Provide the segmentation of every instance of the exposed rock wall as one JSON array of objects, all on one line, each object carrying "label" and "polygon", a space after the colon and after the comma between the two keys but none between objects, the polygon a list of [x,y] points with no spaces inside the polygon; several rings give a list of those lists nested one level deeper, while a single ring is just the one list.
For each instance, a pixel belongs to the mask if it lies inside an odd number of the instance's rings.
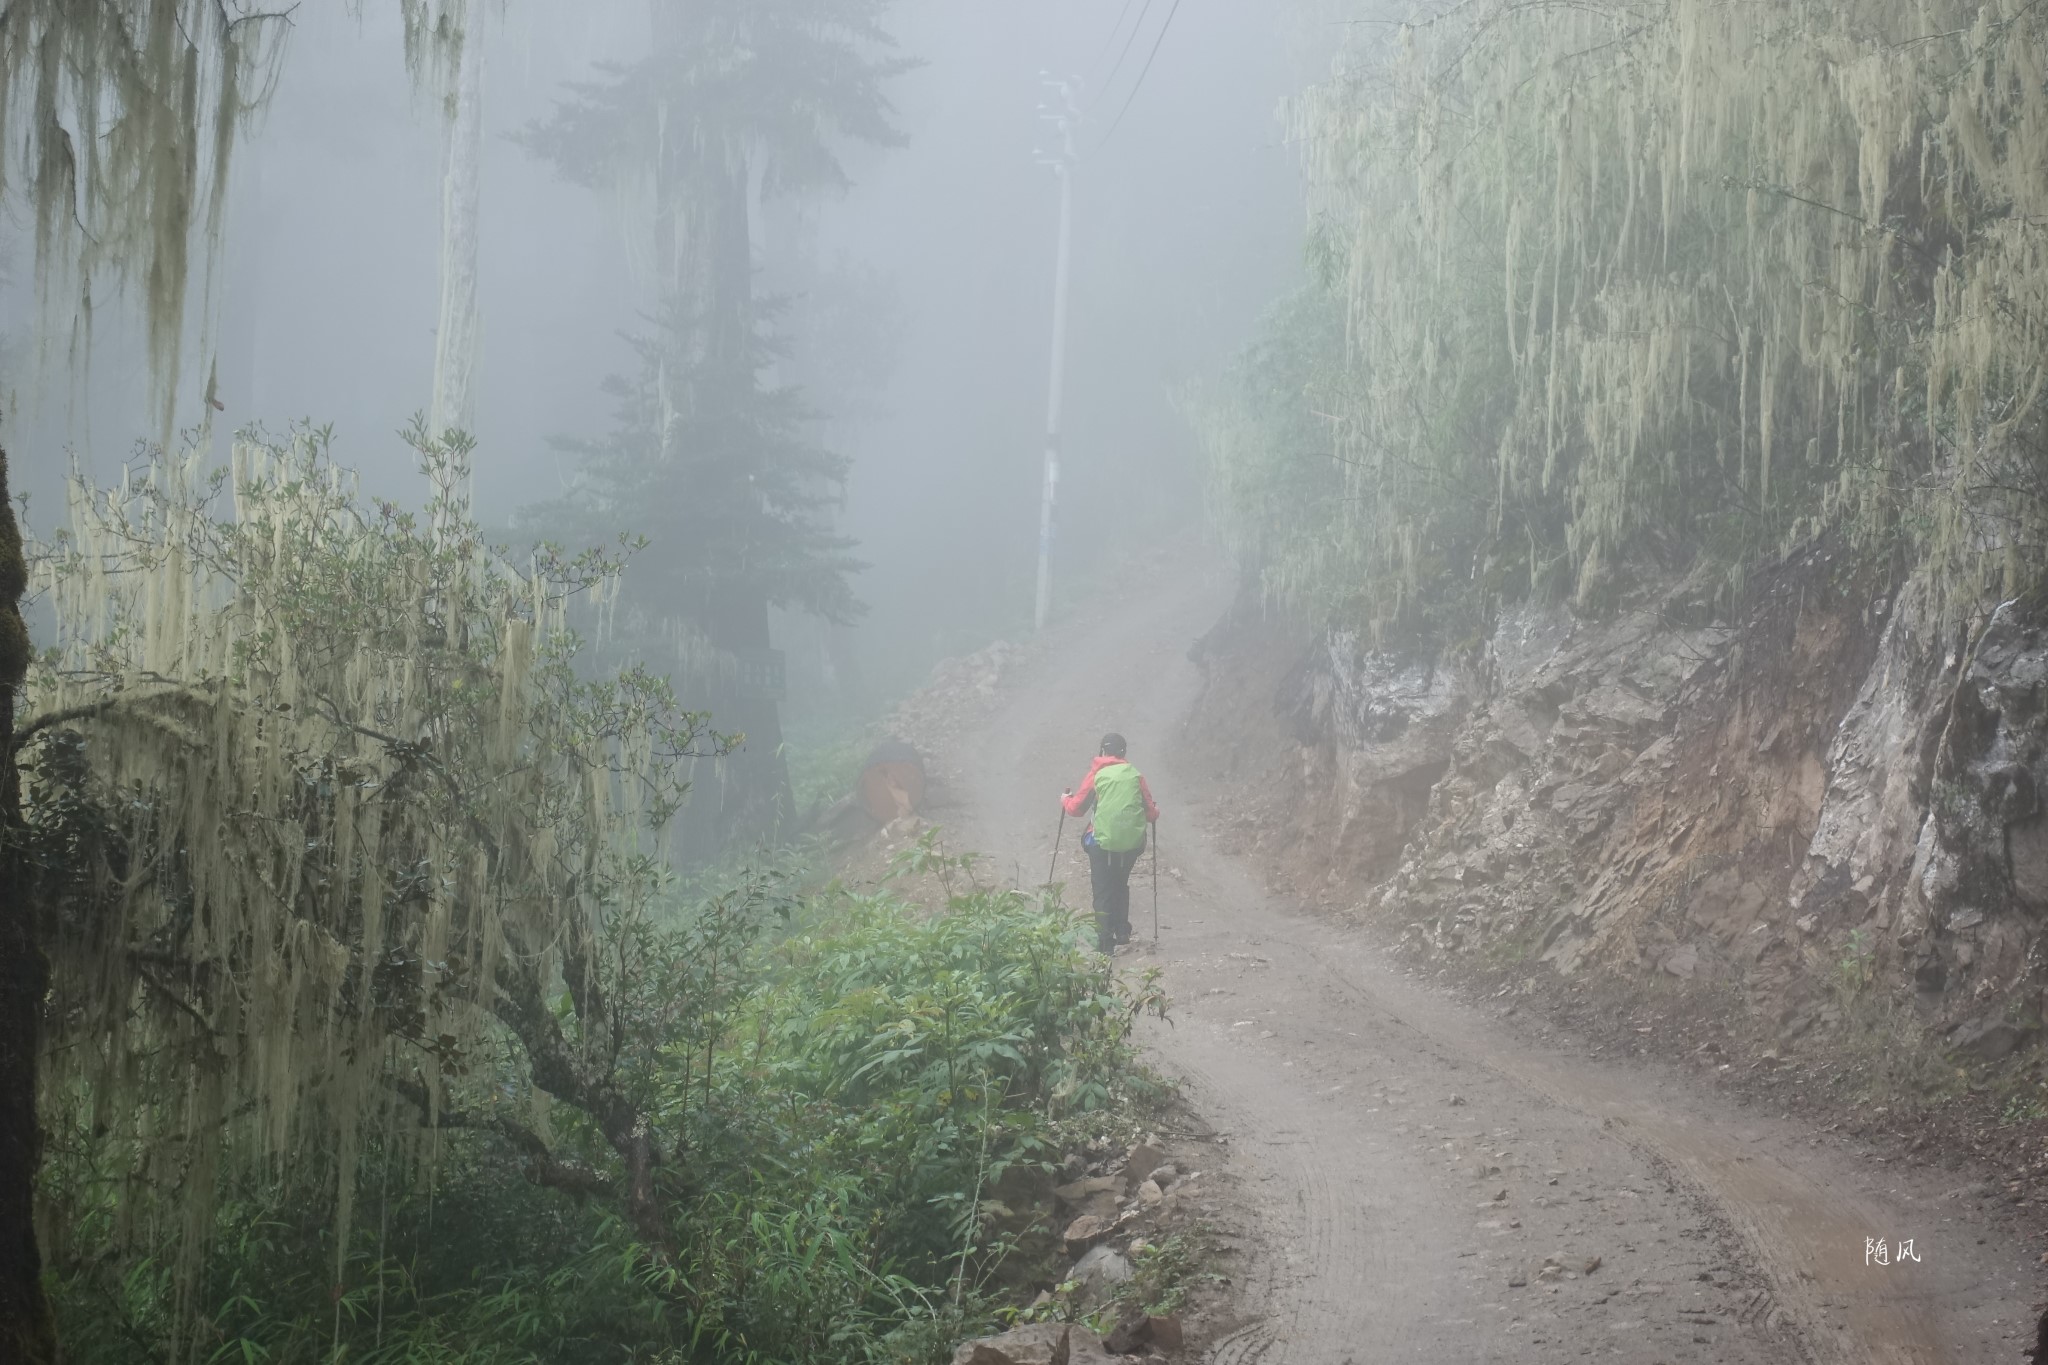
[{"label": "exposed rock wall", "polygon": [[1198,648],[1217,700],[1200,720],[1204,732],[1241,727],[1246,692],[1262,691],[1278,724],[1262,751],[1229,755],[1261,798],[1257,809],[1226,824],[1275,858],[1295,888],[1328,907],[1391,920],[1440,951],[1540,963],[1557,972],[1640,971],[1731,982],[1788,1039],[1838,1018],[1846,998],[1887,991],[1951,1044],[1996,1057],[2031,1041],[2047,1000],[2040,945],[2048,887],[2048,611],[2008,603],[1973,630],[1943,632],[1916,582],[1895,591],[1849,570],[1826,547],[1811,547],[1760,576],[1738,620],[1712,620],[1690,582],[1651,582],[1608,619],[1580,620],[1563,608],[1526,605],[1505,613],[1481,648],[1458,658],[1389,655],[1335,631],[1305,638],[1276,666],[1273,627],[1241,608]]}]

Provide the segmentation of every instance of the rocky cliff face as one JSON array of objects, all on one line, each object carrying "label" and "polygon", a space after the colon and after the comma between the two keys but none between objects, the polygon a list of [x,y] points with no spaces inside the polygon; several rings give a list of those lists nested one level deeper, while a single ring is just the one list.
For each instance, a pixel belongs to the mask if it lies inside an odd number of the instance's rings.
[{"label": "rocky cliff face", "polygon": [[1218,761],[1265,765],[1258,808],[1234,822],[1302,892],[1330,908],[1389,919],[1437,951],[1536,963],[1556,972],[1631,971],[1731,986],[1786,1041],[1839,1020],[1851,1001],[1884,998],[1945,1044],[1996,1058],[2032,1041],[2048,1001],[2040,944],[2048,881],[2048,612],[2008,603],[1969,632],[1941,632],[1917,583],[1891,593],[1814,547],[1763,574],[1739,620],[1712,620],[1690,582],[1650,584],[1607,620],[1580,620],[1561,607],[1522,606],[1504,615],[1482,647],[1462,657],[1398,657],[1334,631],[1297,642],[1285,672],[1273,667],[1275,630],[1241,609],[1197,648],[1215,693],[1204,731],[1242,730],[1246,693],[1264,693],[1274,720],[1261,744]]}]

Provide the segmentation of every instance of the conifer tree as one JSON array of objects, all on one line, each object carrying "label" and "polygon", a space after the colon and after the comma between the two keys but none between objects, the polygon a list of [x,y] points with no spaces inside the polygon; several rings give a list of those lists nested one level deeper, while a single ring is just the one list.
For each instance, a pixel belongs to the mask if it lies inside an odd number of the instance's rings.
[{"label": "conifer tree", "polygon": [[666,0],[656,7],[652,55],[576,91],[551,120],[526,131],[526,146],[574,184],[619,191],[643,207],[626,227],[646,262],[654,333],[636,343],[642,373],[608,386],[622,400],[619,429],[604,441],[567,443],[585,458],[580,487],[562,504],[535,510],[541,526],[572,535],[634,530],[650,540],[633,607],[648,630],[675,641],[680,685],[747,741],[717,780],[697,783],[683,851],[701,856],[733,837],[765,834],[791,813],[776,701],[768,684],[770,607],[793,607],[842,621],[858,610],[848,584],[850,542],[831,534],[825,513],[846,465],[804,436],[808,414],[794,393],[764,384],[773,309],[754,293],[753,224],[760,198],[834,190],[848,183],[836,150],[843,143],[897,144],[883,83],[911,64],[885,54],[891,42],[879,23],[885,0]]}]

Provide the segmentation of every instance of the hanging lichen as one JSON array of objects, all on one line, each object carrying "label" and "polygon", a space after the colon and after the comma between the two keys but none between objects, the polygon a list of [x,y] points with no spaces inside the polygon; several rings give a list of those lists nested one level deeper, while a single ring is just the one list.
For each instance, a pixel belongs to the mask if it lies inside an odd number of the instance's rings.
[{"label": "hanging lichen", "polygon": [[400,0],[406,63],[417,85],[443,102],[444,116],[451,122],[456,116],[456,99],[469,38],[473,0]]},{"label": "hanging lichen", "polygon": [[29,203],[45,345],[60,341],[75,368],[89,355],[96,284],[132,285],[140,293],[150,359],[166,428],[178,385],[189,288],[196,262],[210,272],[220,235],[232,149],[244,117],[266,99],[289,28],[284,11],[243,0],[10,0],[0,7],[0,203],[21,196]]},{"label": "hanging lichen", "polygon": [[1379,631],[1415,617],[1423,599],[1474,592],[1570,594],[1587,608],[1611,599],[1630,565],[1681,569],[1707,561],[1732,590],[1748,565],[1802,537],[1835,531],[1872,553],[1910,546],[1953,610],[2032,584],[2048,557],[2048,490],[2039,399],[2048,353],[2048,163],[2040,154],[2048,113],[2048,12],[2017,0],[1723,5],[1702,0],[1536,6],[1489,0],[1407,25],[1392,42],[1360,46],[1290,111],[1347,328],[1348,381],[1327,418],[1344,484],[1328,536],[1288,542],[1264,566],[1274,591],[1298,601],[1338,601]]},{"label": "hanging lichen", "polygon": [[406,61],[416,86],[439,102],[443,137],[440,273],[440,300],[429,429],[440,437],[475,430],[474,383],[480,328],[477,270],[482,146],[482,33],[475,31],[483,0],[400,0]]},{"label": "hanging lichen", "polygon": [[[684,768],[708,735],[702,716],[677,710],[665,686],[638,669],[595,682],[578,676],[572,602],[614,597],[619,564],[597,553],[568,561],[542,551],[521,571],[490,553],[444,477],[427,526],[390,504],[362,502],[350,476],[327,460],[323,433],[305,431],[286,444],[239,441],[231,474],[204,478],[198,459],[152,461],[111,489],[73,487],[69,532],[32,550],[36,584],[60,631],[29,676],[28,819],[45,849],[54,981],[41,1108],[50,1127],[90,1130],[129,1186],[120,1207],[148,1211],[161,1190],[184,1226],[179,1283],[190,1285],[212,1225],[211,1194],[226,1156],[337,1196],[337,1246],[345,1249],[362,1131],[399,1103],[433,1113],[467,1056],[492,1038],[523,1050],[534,1088],[581,1109],[620,1153],[637,1191],[654,1159],[616,1082],[583,1051],[607,1029],[591,956],[603,913],[648,894],[661,867],[659,833],[683,795]],[[416,432],[430,475],[449,468],[448,451]]]}]

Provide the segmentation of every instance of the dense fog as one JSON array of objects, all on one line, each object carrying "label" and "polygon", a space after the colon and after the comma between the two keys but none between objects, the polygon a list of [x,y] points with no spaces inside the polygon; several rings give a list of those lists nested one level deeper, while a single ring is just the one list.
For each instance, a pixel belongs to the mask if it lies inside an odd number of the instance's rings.
[{"label": "dense fog", "polygon": [[1109,1361],[2004,1365],[2048,1340],[2048,114],[2048,3],[2009,0],[0,0],[0,1365],[1108,1365]]},{"label": "dense fog", "polygon": [[[899,54],[922,64],[886,85],[902,147],[849,146],[845,193],[765,200],[754,232],[758,291],[787,300],[778,378],[804,386],[825,444],[853,460],[840,522],[870,566],[854,587],[870,610],[853,641],[863,693],[845,706],[869,709],[914,683],[936,658],[1027,627],[1032,607],[1059,191],[1055,172],[1037,158],[1059,146],[1039,108],[1060,102],[1045,75],[1098,82],[1081,86],[1058,564],[1063,576],[1091,565],[1105,541],[1143,541],[1199,514],[1198,459],[1176,392],[1227,358],[1298,268],[1302,222],[1296,157],[1283,144],[1279,103],[1319,62],[1312,25],[1227,0],[1128,6],[1085,0],[1026,6],[906,0],[882,16]],[[440,250],[441,118],[407,71],[395,6],[299,6],[273,96],[237,146],[207,333],[195,330],[175,408],[181,425],[200,419],[206,360],[217,346],[220,442],[240,423],[333,422],[338,454],[380,496],[410,497],[414,457],[394,434],[431,400]],[[649,308],[646,273],[635,279],[623,204],[561,179],[508,136],[548,116],[566,90],[645,50],[649,10],[637,0],[544,1],[485,7],[476,502],[489,524],[556,493],[577,471],[548,438],[596,435],[611,416],[600,383],[633,361],[621,339]],[[0,423],[34,507],[56,511],[67,449],[102,476],[155,434],[141,352],[118,304],[100,303],[92,368],[82,383],[55,342],[36,366],[31,272],[7,275],[7,409]],[[796,677],[821,648],[810,623],[782,621]]]}]

